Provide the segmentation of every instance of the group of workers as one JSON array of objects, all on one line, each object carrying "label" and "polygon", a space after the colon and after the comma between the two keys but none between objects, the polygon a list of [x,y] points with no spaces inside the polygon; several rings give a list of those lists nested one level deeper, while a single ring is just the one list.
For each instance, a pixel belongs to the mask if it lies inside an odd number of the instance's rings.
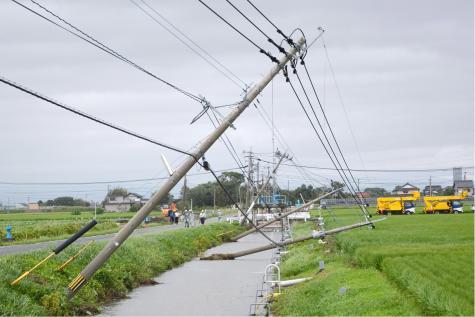
[{"label": "group of workers", "polygon": [[[171,224],[172,223],[178,224],[181,214],[177,209],[176,202],[172,202],[169,207],[168,212],[168,216]],[[187,209],[183,212],[183,215],[185,227],[190,227],[190,225],[194,225],[194,216],[193,212]],[[199,220],[201,225],[204,225],[207,217],[207,214],[205,210],[202,210],[199,215]],[[218,221],[220,220],[221,216],[221,211],[218,211]]]}]

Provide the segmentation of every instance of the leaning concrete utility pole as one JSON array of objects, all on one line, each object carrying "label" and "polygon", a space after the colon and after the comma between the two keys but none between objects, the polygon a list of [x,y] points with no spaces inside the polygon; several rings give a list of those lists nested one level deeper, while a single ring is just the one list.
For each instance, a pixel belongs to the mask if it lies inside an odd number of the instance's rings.
[{"label": "leaning concrete utility pole", "polygon": [[[373,225],[373,223],[381,221],[387,218],[382,218],[369,222],[363,222],[350,225],[333,229],[326,231],[314,231],[311,235],[291,240],[284,241],[280,243],[280,246],[285,246],[312,239],[316,239],[323,238],[328,235],[334,234],[345,231],[369,225]],[[266,251],[278,247],[277,245],[271,244],[266,246],[258,247],[233,253],[223,254],[214,254],[205,257],[201,257],[200,260],[233,260],[233,259],[251,254]]]},{"label": "leaning concrete utility pole", "polygon": [[181,179],[195,164],[217,140],[262,91],[266,86],[300,50],[305,41],[303,37],[298,40],[297,44],[284,56],[279,61],[278,65],[274,66],[271,70],[257,85],[253,86],[236,108],[233,109],[222,121],[219,125],[207,138],[202,141],[186,160],[182,163],[162,186],[138,212],[130,220],[98,254],[68,286],[68,297],[73,297],[76,292],[81,289],[92,276],[124,242],[140,224],[153,209],[173,188]]},{"label": "leaning concrete utility pole", "polygon": [[270,221],[257,226],[234,237],[230,240],[236,241],[239,239],[244,237],[254,232],[258,229],[261,229],[290,215],[296,212],[298,212],[306,208],[311,206],[314,203],[330,195],[343,189],[343,187],[338,189],[337,189],[318,197],[306,203],[299,207],[293,209],[285,213],[278,217],[277,217]]}]

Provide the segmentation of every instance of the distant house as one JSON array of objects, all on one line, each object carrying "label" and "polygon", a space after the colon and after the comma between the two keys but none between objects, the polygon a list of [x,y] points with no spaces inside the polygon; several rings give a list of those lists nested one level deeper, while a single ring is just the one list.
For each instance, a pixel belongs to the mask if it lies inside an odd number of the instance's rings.
[{"label": "distant house", "polygon": [[427,187],[426,185],[423,191],[423,195],[426,196],[428,196],[432,194],[433,196],[438,195],[440,195],[443,191],[443,190],[442,186],[438,185],[428,185]]},{"label": "distant house", "polygon": [[410,194],[414,192],[419,191],[421,190],[417,187],[409,183],[405,183],[404,185],[400,186],[396,186],[395,190],[392,192],[399,195]]},{"label": "distant house", "polygon": [[28,203],[27,208],[29,210],[40,210],[40,208],[39,203],[35,202],[36,203]]},{"label": "distant house", "polygon": [[369,192],[356,192],[357,197],[360,198],[370,198],[370,196],[371,196]]},{"label": "distant house", "polygon": [[20,210],[26,210],[28,207],[29,206],[25,203],[16,203],[15,205],[15,209]]},{"label": "distant house", "polygon": [[119,196],[109,197],[104,205],[105,211],[110,212],[125,212],[130,210],[133,205],[141,205],[145,204],[148,200],[141,195],[134,193],[129,193],[125,196]]},{"label": "distant house", "polygon": [[473,180],[455,180],[453,187],[455,196],[456,195],[460,195],[462,191],[467,191],[469,195],[473,195],[474,193],[474,187]]}]

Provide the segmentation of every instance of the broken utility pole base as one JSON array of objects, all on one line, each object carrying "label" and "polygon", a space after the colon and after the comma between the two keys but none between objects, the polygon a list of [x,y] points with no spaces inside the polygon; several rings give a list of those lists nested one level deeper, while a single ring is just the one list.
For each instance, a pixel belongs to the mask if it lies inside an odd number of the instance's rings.
[{"label": "broken utility pole base", "polygon": [[[328,235],[335,234],[341,232],[350,230],[365,226],[373,226],[374,223],[385,220],[387,218],[383,218],[370,222],[366,222],[358,223],[333,229],[326,231],[315,231],[310,235],[299,238],[292,240],[288,240],[280,243],[283,246],[289,245],[308,240],[322,238]],[[200,260],[232,260],[236,258],[260,252],[266,251],[271,249],[276,248],[276,245],[271,244],[264,246],[228,254],[214,254],[205,257],[201,257]]]},{"label": "broken utility pole base", "polygon": [[243,100],[224,118],[216,129],[206,138],[198,146],[190,155],[174,172],[170,177],[154,195],[150,199],[113,238],[85,268],[79,274],[71,283],[68,288],[68,297],[72,298],[76,292],[80,290],[94,274],[123,243],[159,203],[176,185],[197,162],[197,159],[201,158],[226,130],[241,114],[253,101],[292,58],[296,57],[305,43],[304,37],[301,37],[293,48],[279,60],[278,65],[273,66],[270,72],[257,84],[250,89]]}]

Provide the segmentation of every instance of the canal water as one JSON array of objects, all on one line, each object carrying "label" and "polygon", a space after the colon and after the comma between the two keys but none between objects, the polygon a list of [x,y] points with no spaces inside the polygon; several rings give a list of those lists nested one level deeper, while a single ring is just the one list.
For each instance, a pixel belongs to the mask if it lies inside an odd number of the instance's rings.
[{"label": "canal water", "polygon": [[[166,272],[155,278],[157,285],[140,287],[130,293],[128,298],[105,307],[102,314],[109,316],[136,316],[140,315],[183,316],[211,315],[218,316],[249,316],[249,305],[255,302],[256,291],[262,287],[264,269],[270,262],[275,250],[270,250],[227,261],[202,261],[195,259],[179,267]],[[207,251],[206,256],[215,253],[228,253],[264,245],[270,243],[259,234],[252,234],[234,243],[226,243]],[[281,233],[268,233],[272,237],[279,240]]]}]

